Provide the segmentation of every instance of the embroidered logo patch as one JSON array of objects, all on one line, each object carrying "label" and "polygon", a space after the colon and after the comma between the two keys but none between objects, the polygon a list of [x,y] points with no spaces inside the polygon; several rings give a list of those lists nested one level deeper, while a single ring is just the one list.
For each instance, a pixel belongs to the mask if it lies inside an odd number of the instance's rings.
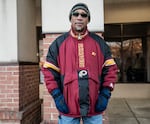
[{"label": "embroidered logo patch", "polygon": [[93,50],[92,55],[92,56],[96,56],[96,54]]}]

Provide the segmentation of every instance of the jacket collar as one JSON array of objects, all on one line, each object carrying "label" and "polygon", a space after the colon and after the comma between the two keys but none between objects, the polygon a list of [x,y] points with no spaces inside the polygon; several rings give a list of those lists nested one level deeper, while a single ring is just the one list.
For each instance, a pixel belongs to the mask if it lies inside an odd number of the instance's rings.
[{"label": "jacket collar", "polygon": [[70,34],[71,36],[79,40],[82,40],[88,33],[87,27],[85,31],[80,33],[76,34],[75,33],[71,27]]}]

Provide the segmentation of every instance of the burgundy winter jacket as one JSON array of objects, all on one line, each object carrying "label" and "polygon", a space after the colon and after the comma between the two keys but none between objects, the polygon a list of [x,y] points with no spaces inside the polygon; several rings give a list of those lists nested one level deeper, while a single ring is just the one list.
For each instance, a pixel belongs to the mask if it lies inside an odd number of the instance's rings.
[{"label": "burgundy winter jacket", "polygon": [[[65,100],[69,108],[69,112],[67,116],[77,117],[81,117],[81,111],[82,107],[82,102],[87,103],[88,107],[88,116],[99,114],[95,112],[95,105],[98,98],[98,94],[103,87],[108,87],[112,91],[117,78],[116,72],[117,74],[117,67],[115,62],[111,55],[110,49],[106,43],[102,38],[95,34],[87,31],[87,34],[82,37],[84,38],[78,38],[72,35],[68,32],[60,36],[50,45],[47,56],[46,61],[44,65],[44,73],[45,81],[47,88],[49,92],[56,88],[60,88],[65,98]],[[64,113],[59,113],[62,114]]]}]

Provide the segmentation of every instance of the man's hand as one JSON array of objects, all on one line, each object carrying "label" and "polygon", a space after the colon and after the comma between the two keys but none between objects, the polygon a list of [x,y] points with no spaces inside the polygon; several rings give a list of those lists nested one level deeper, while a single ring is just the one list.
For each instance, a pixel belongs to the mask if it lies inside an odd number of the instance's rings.
[{"label": "man's hand", "polygon": [[52,96],[55,102],[55,104],[58,110],[61,112],[66,114],[70,112],[69,111],[68,107],[66,103],[63,95],[59,89],[54,89],[51,93]]},{"label": "man's hand", "polygon": [[106,88],[103,88],[100,92],[98,98],[97,103],[96,101],[95,111],[98,112],[103,112],[107,107],[109,99],[111,95],[110,89]]}]

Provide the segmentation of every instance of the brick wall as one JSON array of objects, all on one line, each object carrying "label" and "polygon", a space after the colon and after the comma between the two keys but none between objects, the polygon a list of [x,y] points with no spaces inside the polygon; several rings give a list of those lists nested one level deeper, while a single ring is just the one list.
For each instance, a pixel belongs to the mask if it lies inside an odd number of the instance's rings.
[{"label": "brick wall", "polygon": [[20,83],[19,87],[20,91],[20,109],[23,109],[34,101],[38,100],[39,98],[39,86],[38,88],[39,80],[39,70],[38,65],[34,66],[36,65],[23,65],[19,67],[20,70],[19,75],[20,75],[19,77]]},{"label": "brick wall", "polygon": [[41,120],[41,102],[39,98],[39,68],[38,64],[16,64],[18,63],[14,64],[5,65],[0,64],[0,124],[39,124]]},{"label": "brick wall", "polygon": [[5,122],[8,120],[12,123],[12,122],[16,123],[19,122],[20,117],[19,108],[19,88],[18,90],[19,84],[18,85],[19,75],[19,67],[17,66],[0,66],[0,123]]},{"label": "brick wall", "polygon": [[21,120],[21,124],[39,124],[41,120],[41,101],[39,99],[39,78],[39,66],[38,64],[34,65],[23,65],[25,64],[21,65],[19,69],[20,69],[19,79],[20,81],[19,86],[20,92],[19,96],[20,94],[19,106],[21,111],[22,110],[24,112],[23,115],[23,119]]}]

